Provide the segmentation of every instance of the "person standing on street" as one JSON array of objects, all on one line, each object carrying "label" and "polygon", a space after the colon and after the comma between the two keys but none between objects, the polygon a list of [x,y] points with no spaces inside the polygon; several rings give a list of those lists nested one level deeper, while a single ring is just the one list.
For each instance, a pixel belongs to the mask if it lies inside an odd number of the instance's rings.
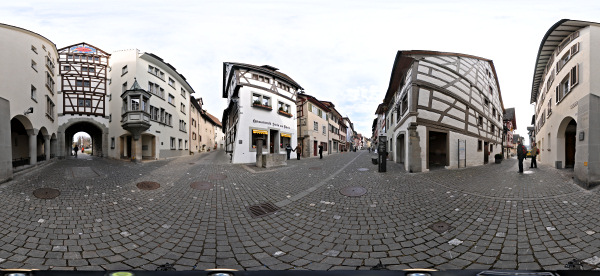
[{"label": "person standing on street", "polygon": [[73,148],[75,157],[77,157],[77,155],[79,148],[80,147],[76,146]]},{"label": "person standing on street", "polygon": [[292,148],[288,143],[286,146],[287,160],[290,160],[290,156],[292,149]]},{"label": "person standing on street", "polygon": [[527,149],[525,147],[520,140],[517,146],[517,155],[518,159],[519,173],[523,173],[523,159],[525,159],[527,153]]},{"label": "person standing on street", "polygon": [[321,160],[323,157],[323,153],[322,155],[323,151],[323,147],[324,146],[320,145],[318,147],[319,150],[318,150],[320,157]]},{"label": "person standing on street", "polygon": [[532,158],[530,168],[537,168],[537,164],[536,157],[538,153],[539,155],[539,149],[537,147],[535,142],[533,142],[532,145],[531,154]]},{"label": "person standing on street", "polygon": [[299,143],[298,145],[297,143],[297,147],[292,151],[295,151],[297,155],[297,160],[300,160],[300,157],[302,152],[302,148]]}]

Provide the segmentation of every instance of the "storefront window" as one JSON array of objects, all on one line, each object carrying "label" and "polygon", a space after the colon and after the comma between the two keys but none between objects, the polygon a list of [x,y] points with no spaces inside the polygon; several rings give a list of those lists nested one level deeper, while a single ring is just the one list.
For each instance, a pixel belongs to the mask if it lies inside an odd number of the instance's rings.
[{"label": "storefront window", "polygon": [[280,148],[285,148],[289,143],[291,147],[291,134],[287,134],[283,133],[281,135],[281,139]]},{"label": "storefront window", "polygon": [[263,139],[263,150],[265,147],[266,149],[265,144],[267,140],[267,136],[268,132],[265,130],[252,129],[252,149],[256,149],[258,139]]}]

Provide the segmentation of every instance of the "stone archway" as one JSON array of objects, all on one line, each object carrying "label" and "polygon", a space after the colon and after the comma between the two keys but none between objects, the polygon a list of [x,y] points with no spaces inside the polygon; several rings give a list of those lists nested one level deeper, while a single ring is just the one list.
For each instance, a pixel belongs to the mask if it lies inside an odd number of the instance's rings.
[{"label": "stone archway", "polygon": [[92,142],[92,153],[94,156],[103,157],[108,155],[108,127],[101,123],[95,120],[86,118],[72,118],[58,128],[58,158],[64,158],[70,156],[72,153],[72,140],[74,135],[78,132],[84,132],[90,135]]},{"label": "stone archway", "polygon": [[406,142],[405,133],[401,133],[397,136],[396,141],[396,157],[395,159],[396,163],[400,163],[404,168],[405,163],[405,159],[406,153],[405,155]]},{"label": "stone archway", "polygon": [[26,165],[35,165],[37,162],[37,137],[38,131],[34,129],[30,120],[26,117],[22,115],[17,115],[10,120],[11,131],[11,156],[13,167],[18,167]]},{"label": "stone archway", "polygon": [[556,140],[555,144],[548,144],[548,146],[551,150],[556,149],[555,153],[556,167],[562,167],[566,168],[568,167],[573,168],[575,163],[576,133],[577,127],[577,123],[575,119],[571,117],[565,117],[558,126],[556,136]]}]

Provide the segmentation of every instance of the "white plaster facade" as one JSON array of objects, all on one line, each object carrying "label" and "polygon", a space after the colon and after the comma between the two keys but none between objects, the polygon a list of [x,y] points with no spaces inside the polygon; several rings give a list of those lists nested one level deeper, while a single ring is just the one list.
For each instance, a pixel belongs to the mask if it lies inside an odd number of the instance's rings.
[{"label": "white plaster facade", "polygon": [[111,58],[111,83],[109,88],[111,96],[109,101],[111,122],[109,129],[110,142],[109,157],[114,158],[131,158],[133,153],[131,151],[131,134],[122,127],[121,120],[123,101],[120,96],[125,91],[131,88],[135,80],[145,90],[152,94],[149,100],[148,105],[150,128],[144,131],[141,138],[142,154],[142,159],[160,159],[181,156],[189,154],[189,113],[190,107],[189,96],[194,92],[183,76],[176,71],[172,66],[155,55],[148,53],[142,53],[136,49],[113,52]]},{"label": "white plaster facade", "polygon": [[36,33],[21,28],[8,25],[0,24],[0,60],[0,98],[8,102],[8,106],[2,109],[1,119],[9,121],[1,124],[10,126],[10,138],[3,142],[7,144],[0,145],[0,154],[8,157],[7,162],[3,162],[0,174],[0,182],[12,177],[12,166],[34,165],[38,162],[48,160],[56,155],[57,113],[56,105],[58,91],[57,87],[58,79],[56,66],[58,53],[55,44],[46,38]]},{"label": "white plaster facade", "polygon": [[560,168],[573,167],[578,180],[586,187],[600,183],[600,119],[600,80],[596,77],[600,63],[600,50],[595,46],[600,45],[600,23],[562,19],[548,30],[542,41],[538,54],[531,95],[531,103],[535,103],[535,141],[540,149],[539,162]]},{"label": "white plaster facade", "polygon": [[[225,129],[225,147],[227,152],[231,154],[232,163],[251,163],[256,162],[256,146],[253,142],[253,137],[262,137],[264,141],[263,154],[285,154],[285,147],[288,142],[293,149],[297,143],[296,108],[295,102],[297,90],[301,88],[298,84],[286,75],[279,72],[277,68],[270,66],[257,66],[245,64],[224,62],[223,97],[228,99],[228,107],[225,111],[222,124]],[[288,112],[283,113],[279,111],[280,102]]]},{"label": "white plaster facade", "polygon": [[[385,126],[376,125],[386,136],[389,159],[394,162],[403,164],[406,170],[412,172],[426,171],[433,167],[455,168],[467,166],[477,166],[494,160],[494,154],[501,153],[502,114],[503,106],[494,67],[491,60],[460,54],[425,51],[400,51],[396,57],[388,90],[383,105],[378,108],[379,120],[384,122]],[[459,167],[459,155],[458,140],[466,141],[464,156]]]}]

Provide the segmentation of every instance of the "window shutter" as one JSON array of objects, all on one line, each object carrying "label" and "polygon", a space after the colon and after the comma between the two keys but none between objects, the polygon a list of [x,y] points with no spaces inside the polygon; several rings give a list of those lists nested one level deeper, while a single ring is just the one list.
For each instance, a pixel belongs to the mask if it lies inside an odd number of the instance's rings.
[{"label": "window shutter", "polygon": [[577,64],[572,68],[570,74],[571,72],[571,87],[572,87],[578,84],[579,74],[579,65]]},{"label": "window shutter", "polygon": [[573,55],[579,51],[579,43],[575,43],[571,48],[571,56]]},{"label": "window shutter", "polygon": [[556,103],[560,102],[559,101],[559,89],[560,85],[558,85],[555,90],[556,96],[555,94],[556,99]]}]

